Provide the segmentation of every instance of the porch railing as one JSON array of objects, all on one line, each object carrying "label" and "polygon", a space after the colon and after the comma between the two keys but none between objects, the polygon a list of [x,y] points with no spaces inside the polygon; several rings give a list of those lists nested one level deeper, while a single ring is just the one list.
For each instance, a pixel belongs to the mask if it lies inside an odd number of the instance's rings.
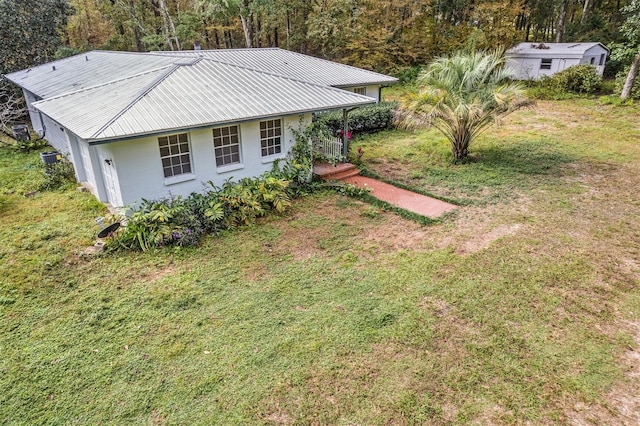
[{"label": "porch railing", "polygon": [[321,156],[325,157],[329,160],[333,160],[340,161],[343,157],[343,143],[341,138],[324,136],[320,136],[312,140],[313,147],[313,151]]}]

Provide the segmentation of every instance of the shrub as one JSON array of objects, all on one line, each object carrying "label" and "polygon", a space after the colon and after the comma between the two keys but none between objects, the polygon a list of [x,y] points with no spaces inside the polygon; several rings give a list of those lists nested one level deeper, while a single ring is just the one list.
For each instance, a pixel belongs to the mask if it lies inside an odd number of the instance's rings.
[{"label": "shrub", "polygon": [[48,142],[45,139],[40,138],[36,139],[32,139],[24,141],[18,140],[12,145],[15,150],[25,153],[31,152],[36,150],[40,150],[43,148],[48,146]]},{"label": "shrub", "polygon": [[[391,128],[394,126],[394,111],[398,104],[394,102],[383,102],[373,105],[361,107],[349,113],[349,130],[355,133],[369,133]],[[336,134],[343,129],[343,120],[342,111],[337,110],[319,114],[315,116],[314,121],[327,127],[332,134]]]},{"label": "shrub", "polygon": [[212,186],[205,194],[193,193],[185,199],[180,196],[149,201],[144,199],[139,207],[131,209],[131,217],[121,220],[127,224],[122,231],[118,232],[110,243],[111,248],[135,249],[145,251],[155,247],[172,246],[191,246],[197,244],[204,234],[254,223],[256,218],[274,210],[280,214],[292,205],[287,190],[289,182],[267,174],[257,178],[246,178],[236,182],[227,181],[220,187]]},{"label": "shrub", "polygon": [[599,90],[602,85],[602,77],[597,72],[596,68],[588,64],[583,64],[570,67],[549,77],[544,76],[539,82],[542,87],[562,92],[579,93],[593,93]]},{"label": "shrub", "polygon": [[42,166],[43,179],[42,183],[38,186],[38,190],[43,191],[51,191],[65,188],[71,184],[75,184],[76,182],[75,173],[73,165],[70,161],[63,157],[61,160],[53,164],[46,164]]}]

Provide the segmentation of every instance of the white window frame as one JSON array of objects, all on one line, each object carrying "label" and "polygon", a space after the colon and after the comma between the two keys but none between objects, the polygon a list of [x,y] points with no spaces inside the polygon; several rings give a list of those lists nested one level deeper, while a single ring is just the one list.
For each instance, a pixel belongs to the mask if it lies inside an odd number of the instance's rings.
[{"label": "white window frame", "polygon": [[367,96],[367,88],[363,86],[364,87],[357,87],[353,88],[353,92],[357,94]]},{"label": "white window frame", "polygon": [[284,146],[283,121],[280,117],[279,119],[264,120],[259,123],[261,157],[264,159],[279,157],[283,155]]},{"label": "white window frame", "polygon": [[[222,171],[236,169],[243,166],[242,149],[241,128],[239,124],[234,125],[218,127],[212,129],[212,134],[214,150],[214,156],[217,169]],[[233,161],[235,156],[237,156],[237,160]],[[234,135],[236,140],[234,141]]]},{"label": "white window frame", "polygon": [[540,70],[551,70],[552,66],[553,60],[552,58],[543,58],[541,59]]},{"label": "white window frame", "polygon": [[[193,163],[191,153],[191,147],[190,138],[188,133],[177,133],[169,135],[161,136],[157,138],[163,174],[166,180],[172,180],[179,179],[183,176],[193,176]],[[170,140],[175,137],[174,141]],[[178,172],[175,168],[179,168]],[[166,174],[169,170],[169,175]],[[187,157],[185,163],[185,156]]]}]

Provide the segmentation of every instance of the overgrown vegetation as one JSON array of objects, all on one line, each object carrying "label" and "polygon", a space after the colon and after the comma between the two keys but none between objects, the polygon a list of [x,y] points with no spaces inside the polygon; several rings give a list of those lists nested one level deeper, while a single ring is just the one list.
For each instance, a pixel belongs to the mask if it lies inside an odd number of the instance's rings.
[{"label": "overgrown vegetation", "polygon": [[577,65],[572,66],[549,77],[544,75],[536,85],[542,89],[543,93],[547,92],[547,98],[553,98],[555,94],[559,93],[563,94],[566,93],[589,94],[598,92],[602,86],[602,78],[597,72],[596,68],[588,64]]},{"label": "overgrown vegetation", "polygon": [[578,99],[558,102],[540,101],[535,110],[523,110],[477,139],[470,164],[452,165],[448,141],[435,131],[412,133],[394,130],[359,138],[368,165],[382,176],[437,194],[475,201],[444,221],[426,228],[354,199],[325,192],[294,200],[285,214],[259,217],[254,225],[202,238],[199,247],[142,252],[118,251],[93,258],[83,253],[95,240],[95,217],[106,213],[92,195],[72,189],[23,195],[40,177],[39,155],[0,147],[0,197],[4,197],[0,243],[0,419],[13,424],[438,424],[625,424],[640,394],[634,375],[639,347],[640,297],[638,192],[635,183],[640,172],[637,119],[639,106],[603,106],[595,100]]},{"label": "overgrown vegetation", "polygon": [[[349,130],[352,134],[369,133],[387,129],[394,127],[394,112],[398,105],[396,102],[381,102],[377,104],[364,106],[356,109],[350,112],[348,117],[349,123]],[[341,109],[317,114],[314,118],[314,122],[321,126],[326,126],[331,134],[335,135],[343,130],[343,117]]]},{"label": "overgrown vegetation", "polygon": [[290,194],[286,191],[290,181],[276,178],[267,174],[258,178],[246,178],[236,182],[226,181],[220,189],[210,184],[210,188],[202,194],[194,193],[183,200],[181,196],[172,197],[156,200],[143,200],[140,205],[133,208],[130,217],[122,219],[126,224],[122,231],[118,231],[108,244],[112,248],[138,249],[144,251],[165,246],[189,246],[197,244],[205,233],[215,232],[240,226],[252,225],[256,219],[272,211],[283,213],[291,204]]}]

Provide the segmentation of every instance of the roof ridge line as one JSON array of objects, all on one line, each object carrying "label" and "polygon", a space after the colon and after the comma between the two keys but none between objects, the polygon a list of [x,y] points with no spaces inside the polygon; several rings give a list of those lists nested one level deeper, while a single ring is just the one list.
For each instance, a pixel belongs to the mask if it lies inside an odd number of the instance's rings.
[{"label": "roof ridge line", "polygon": [[[208,61],[230,66],[262,74],[276,77],[292,81],[332,90],[335,91],[345,92],[345,90],[338,87],[336,87],[319,83],[311,82],[310,81],[296,78],[273,72],[266,71],[258,69],[243,65],[236,64],[217,59],[210,58],[206,57],[199,57],[204,61]],[[347,92],[355,95],[369,98],[368,96],[360,95],[353,92]],[[275,47],[270,49],[276,49]]]},{"label": "roof ridge line", "polygon": [[50,100],[54,100],[86,91],[91,90],[123,81],[130,79],[136,78],[146,74],[149,74],[174,66],[173,64],[161,66],[150,70],[147,70],[136,74],[118,79],[112,80],[92,86],[82,88],[74,91],[68,92],[54,96],[34,102],[34,104],[46,102]]},{"label": "roof ridge line", "polygon": [[[171,64],[168,69],[142,90],[123,108],[91,135],[89,139],[95,138],[130,109],[141,99],[180,67],[181,65]],[[111,81],[111,83],[124,80],[124,79]]]}]

